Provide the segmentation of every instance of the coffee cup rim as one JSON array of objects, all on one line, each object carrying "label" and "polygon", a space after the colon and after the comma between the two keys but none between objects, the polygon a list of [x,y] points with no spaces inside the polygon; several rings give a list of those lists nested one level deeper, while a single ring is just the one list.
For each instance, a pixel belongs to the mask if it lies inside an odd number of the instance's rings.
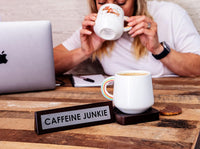
[{"label": "coffee cup rim", "polygon": [[114,6],[118,7],[122,9],[119,5],[110,3],[106,3],[108,4],[104,4],[100,7],[104,7],[109,5],[110,6]]},{"label": "coffee cup rim", "polygon": [[148,75],[131,75],[126,77],[128,77],[132,76],[133,77],[137,77],[148,76],[152,74],[148,71],[144,70],[124,70],[126,71],[121,71],[116,73],[115,75],[118,76],[123,76],[120,74],[127,73],[144,73]]}]

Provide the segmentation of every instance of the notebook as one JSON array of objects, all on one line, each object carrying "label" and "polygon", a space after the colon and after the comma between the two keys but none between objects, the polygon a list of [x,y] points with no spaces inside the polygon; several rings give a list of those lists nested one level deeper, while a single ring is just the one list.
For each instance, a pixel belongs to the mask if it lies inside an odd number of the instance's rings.
[{"label": "notebook", "polygon": [[52,40],[51,23],[48,21],[23,21],[19,22],[0,22],[0,94],[6,93],[10,93],[30,91],[46,90],[55,88],[55,77],[53,55],[53,49]]},{"label": "notebook", "polygon": [[75,87],[90,87],[101,86],[102,83],[105,78],[102,74],[96,74],[94,75],[85,75],[79,76],[81,75],[77,76],[79,75],[73,75],[72,78],[72,85]]}]

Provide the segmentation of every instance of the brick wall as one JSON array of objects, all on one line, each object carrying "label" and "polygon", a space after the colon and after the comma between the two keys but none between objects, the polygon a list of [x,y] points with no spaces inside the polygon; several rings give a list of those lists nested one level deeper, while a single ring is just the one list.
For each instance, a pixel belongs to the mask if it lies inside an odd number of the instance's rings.
[{"label": "brick wall", "polygon": [[[53,38],[54,46],[58,45],[59,44],[68,37],[79,27],[80,27],[82,21],[84,17],[88,12],[87,5],[87,0],[31,0],[0,0],[0,20],[3,21],[12,21],[35,20],[49,20],[52,22]],[[179,4],[184,8],[187,10],[199,32],[200,32],[200,5],[199,0],[165,0],[167,1],[171,1]]]}]

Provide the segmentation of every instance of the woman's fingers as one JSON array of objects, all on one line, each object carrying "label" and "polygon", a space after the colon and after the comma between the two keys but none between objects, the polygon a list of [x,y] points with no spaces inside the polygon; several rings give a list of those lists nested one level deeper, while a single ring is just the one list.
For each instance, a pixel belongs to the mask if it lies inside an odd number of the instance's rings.
[{"label": "woman's fingers", "polygon": [[138,24],[132,27],[132,28],[129,32],[129,34],[132,34],[136,31],[142,28],[146,28],[145,27],[147,23],[146,22],[142,22]]},{"label": "woman's fingers", "polygon": [[83,29],[94,26],[95,24],[95,22],[91,21],[83,21],[82,23],[82,27]]},{"label": "woman's fingers", "polygon": [[133,37],[143,34],[151,36],[151,35],[154,36],[157,31],[157,26],[156,24],[152,19],[145,16],[133,16],[126,20],[129,22],[128,25],[129,26],[133,27],[132,28],[128,33]]},{"label": "woman's fingers", "polygon": [[146,22],[150,20],[145,16],[132,16],[127,19],[128,25],[129,26],[134,26],[142,22]]},{"label": "woman's fingers", "polygon": [[129,26],[133,27],[139,24],[142,25],[143,25],[144,28],[146,28],[150,25],[148,24],[153,22],[154,21],[150,18],[145,16],[133,16],[131,17],[130,17],[127,19],[128,25]]},{"label": "woman's fingers", "polygon": [[138,24],[135,26],[128,32],[131,36],[132,37],[134,37],[141,34],[152,35],[154,35],[155,31],[153,30],[153,26],[151,22],[151,28],[148,28],[148,25],[150,25],[146,22],[140,22],[142,23]]},{"label": "woman's fingers", "polygon": [[87,16],[85,16],[84,21],[89,21],[87,20],[91,21],[95,21],[97,16],[97,14],[93,13],[91,14],[90,14]]},{"label": "woman's fingers", "polygon": [[142,35],[143,34],[151,36],[152,35],[152,31],[148,30],[150,29],[141,28],[137,30],[130,36],[134,38],[135,37],[139,35]]},{"label": "woman's fingers", "polygon": [[80,33],[81,36],[86,35],[91,35],[92,33],[90,30],[86,29],[82,29],[81,28]]},{"label": "woman's fingers", "polygon": [[82,28],[84,29],[88,29],[94,26],[95,24],[95,22],[97,14],[93,14],[95,13],[91,14],[85,17],[82,23]]}]

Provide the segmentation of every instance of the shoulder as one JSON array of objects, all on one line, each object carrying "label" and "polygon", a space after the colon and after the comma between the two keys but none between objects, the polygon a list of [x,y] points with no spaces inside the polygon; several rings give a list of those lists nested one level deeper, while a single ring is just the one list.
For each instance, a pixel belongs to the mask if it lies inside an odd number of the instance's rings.
[{"label": "shoulder", "polygon": [[147,4],[148,10],[150,14],[154,17],[159,16],[164,16],[168,17],[173,16],[183,16],[187,14],[187,13],[182,7],[177,4],[171,2],[161,1],[148,1]]}]

